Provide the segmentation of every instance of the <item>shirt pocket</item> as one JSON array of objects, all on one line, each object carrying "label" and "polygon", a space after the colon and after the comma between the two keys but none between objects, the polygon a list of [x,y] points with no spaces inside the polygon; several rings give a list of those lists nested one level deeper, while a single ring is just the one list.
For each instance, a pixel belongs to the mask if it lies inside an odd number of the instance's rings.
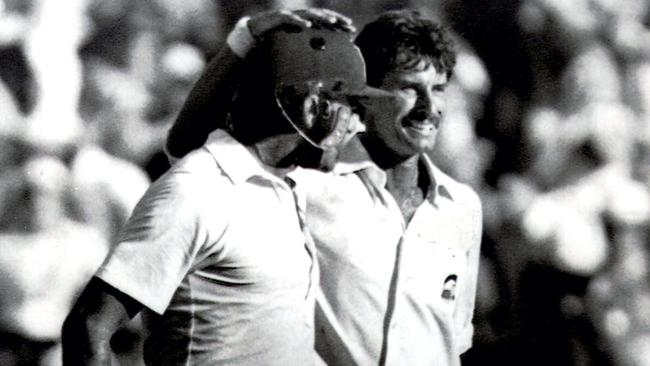
[{"label": "shirt pocket", "polygon": [[446,312],[452,313],[461,282],[466,281],[467,254],[462,245],[444,239],[438,240],[428,237],[419,236],[404,242],[402,264],[403,268],[405,287],[413,296],[442,309]]}]

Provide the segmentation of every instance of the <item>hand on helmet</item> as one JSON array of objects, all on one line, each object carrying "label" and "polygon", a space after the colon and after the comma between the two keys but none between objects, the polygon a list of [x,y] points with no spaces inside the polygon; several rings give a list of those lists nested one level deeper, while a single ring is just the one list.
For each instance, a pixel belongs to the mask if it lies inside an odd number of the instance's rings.
[{"label": "hand on helmet", "polygon": [[274,10],[259,13],[251,17],[245,17],[239,20],[232,31],[228,34],[227,43],[232,51],[241,58],[245,58],[249,51],[270,32],[277,30],[284,29],[290,31],[297,31],[301,29],[312,28],[323,28],[351,33],[356,30],[352,24],[351,19],[331,10],[319,8],[310,8],[293,11],[283,10]]},{"label": "hand on helmet", "polygon": [[[365,126],[360,120],[359,116],[345,102],[320,100],[314,107],[305,108],[306,125],[312,127],[306,131],[297,130],[309,144],[301,150],[301,161],[298,165],[323,171],[331,171],[335,165],[341,150],[357,133],[365,131]],[[311,103],[307,101],[306,106]]]},{"label": "hand on helmet", "polygon": [[320,126],[328,131],[322,140],[317,143],[324,150],[336,148],[344,145],[357,133],[365,131],[365,126],[361,121],[358,114],[352,111],[351,106],[338,101],[323,101],[319,107],[317,113],[314,117],[315,125]]},{"label": "hand on helmet", "polygon": [[312,27],[319,28],[319,27],[348,32],[354,32],[355,28],[353,27],[351,19],[331,10],[319,8],[309,8],[294,11],[278,10],[263,12],[259,13],[248,20],[248,27],[252,36],[256,39],[262,39],[268,32],[284,28],[299,30]]}]

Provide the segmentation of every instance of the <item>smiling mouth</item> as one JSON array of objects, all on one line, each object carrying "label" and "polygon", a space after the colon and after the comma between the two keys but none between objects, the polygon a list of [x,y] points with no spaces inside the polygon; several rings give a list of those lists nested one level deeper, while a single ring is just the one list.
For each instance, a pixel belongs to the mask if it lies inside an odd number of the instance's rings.
[{"label": "smiling mouth", "polygon": [[414,130],[418,132],[427,134],[431,133],[436,129],[437,129],[439,125],[439,121],[435,121],[431,119],[419,120],[413,120],[409,119],[404,122],[404,127]]}]

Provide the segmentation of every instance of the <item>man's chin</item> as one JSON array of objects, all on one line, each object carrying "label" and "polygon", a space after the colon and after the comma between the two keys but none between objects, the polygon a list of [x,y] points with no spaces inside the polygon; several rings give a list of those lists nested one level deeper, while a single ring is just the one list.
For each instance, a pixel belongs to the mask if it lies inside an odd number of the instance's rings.
[{"label": "man's chin", "polygon": [[407,133],[406,136],[410,146],[414,153],[420,154],[421,153],[425,153],[431,151],[435,146],[435,142],[437,135],[437,131],[434,131],[433,134],[426,136],[422,136],[418,134]]}]

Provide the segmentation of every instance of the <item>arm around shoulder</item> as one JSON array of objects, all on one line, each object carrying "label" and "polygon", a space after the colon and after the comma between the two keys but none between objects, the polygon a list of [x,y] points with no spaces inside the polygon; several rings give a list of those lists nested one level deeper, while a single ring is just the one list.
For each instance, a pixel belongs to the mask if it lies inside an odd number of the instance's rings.
[{"label": "arm around shoulder", "polygon": [[313,8],[296,11],[280,10],[265,11],[250,17],[243,17],[228,35],[225,45],[217,56],[209,63],[204,73],[191,91],[174,124],[169,131],[165,150],[171,160],[181,158],[189,152],[202,146],[210,132],[220,127],[224,127],[231,104],[245,71],[244,60],[249,52],[257,46],[257,42],[262,39],[269,33],[279,29],[305,29],[314,25],[349,32],[355,31],[350,19],[330,10]]},{"label": "arm around shoulder", "polygon": [[248,17],[241,18],[226,39],[226,43],[219,53],[207,66],[203,74],[194,86],[168,134],[165,150],[171,162],[184,156],[191,151],[202,146],[210,132],[216,129],[225,127],[231,104],[241,81],[246,56],[256,45],[256,38],[251,32],[251,27],[258,29],[258,38],[262,37],[263,33],[286,23],[286,16],[282,16],[278,11],[263,12],[252,19]]},{"label": "arm around shoulder", "polygon": [[240,75],[243,62],[227,45],[208,65],[204,73],[191,91],[175,122],[169,131],[166,144],[166,151],[172,158],[181,158],[192,150],[201,147],[206,140],[209,133],[217,128],[225,126],[227,115],[230,109],[230,105],[239,84]]},{"label": "arm around shoulder", "polygon": [[63,364],[67,366],[88,365],[111,365],[112,353],[110,346],[110,339],[117,329],[126,323],[142,309],[142,305],[128,296],[116,290],[95,276],[86,287],[64,323],[62,332],[63,348]]}]

